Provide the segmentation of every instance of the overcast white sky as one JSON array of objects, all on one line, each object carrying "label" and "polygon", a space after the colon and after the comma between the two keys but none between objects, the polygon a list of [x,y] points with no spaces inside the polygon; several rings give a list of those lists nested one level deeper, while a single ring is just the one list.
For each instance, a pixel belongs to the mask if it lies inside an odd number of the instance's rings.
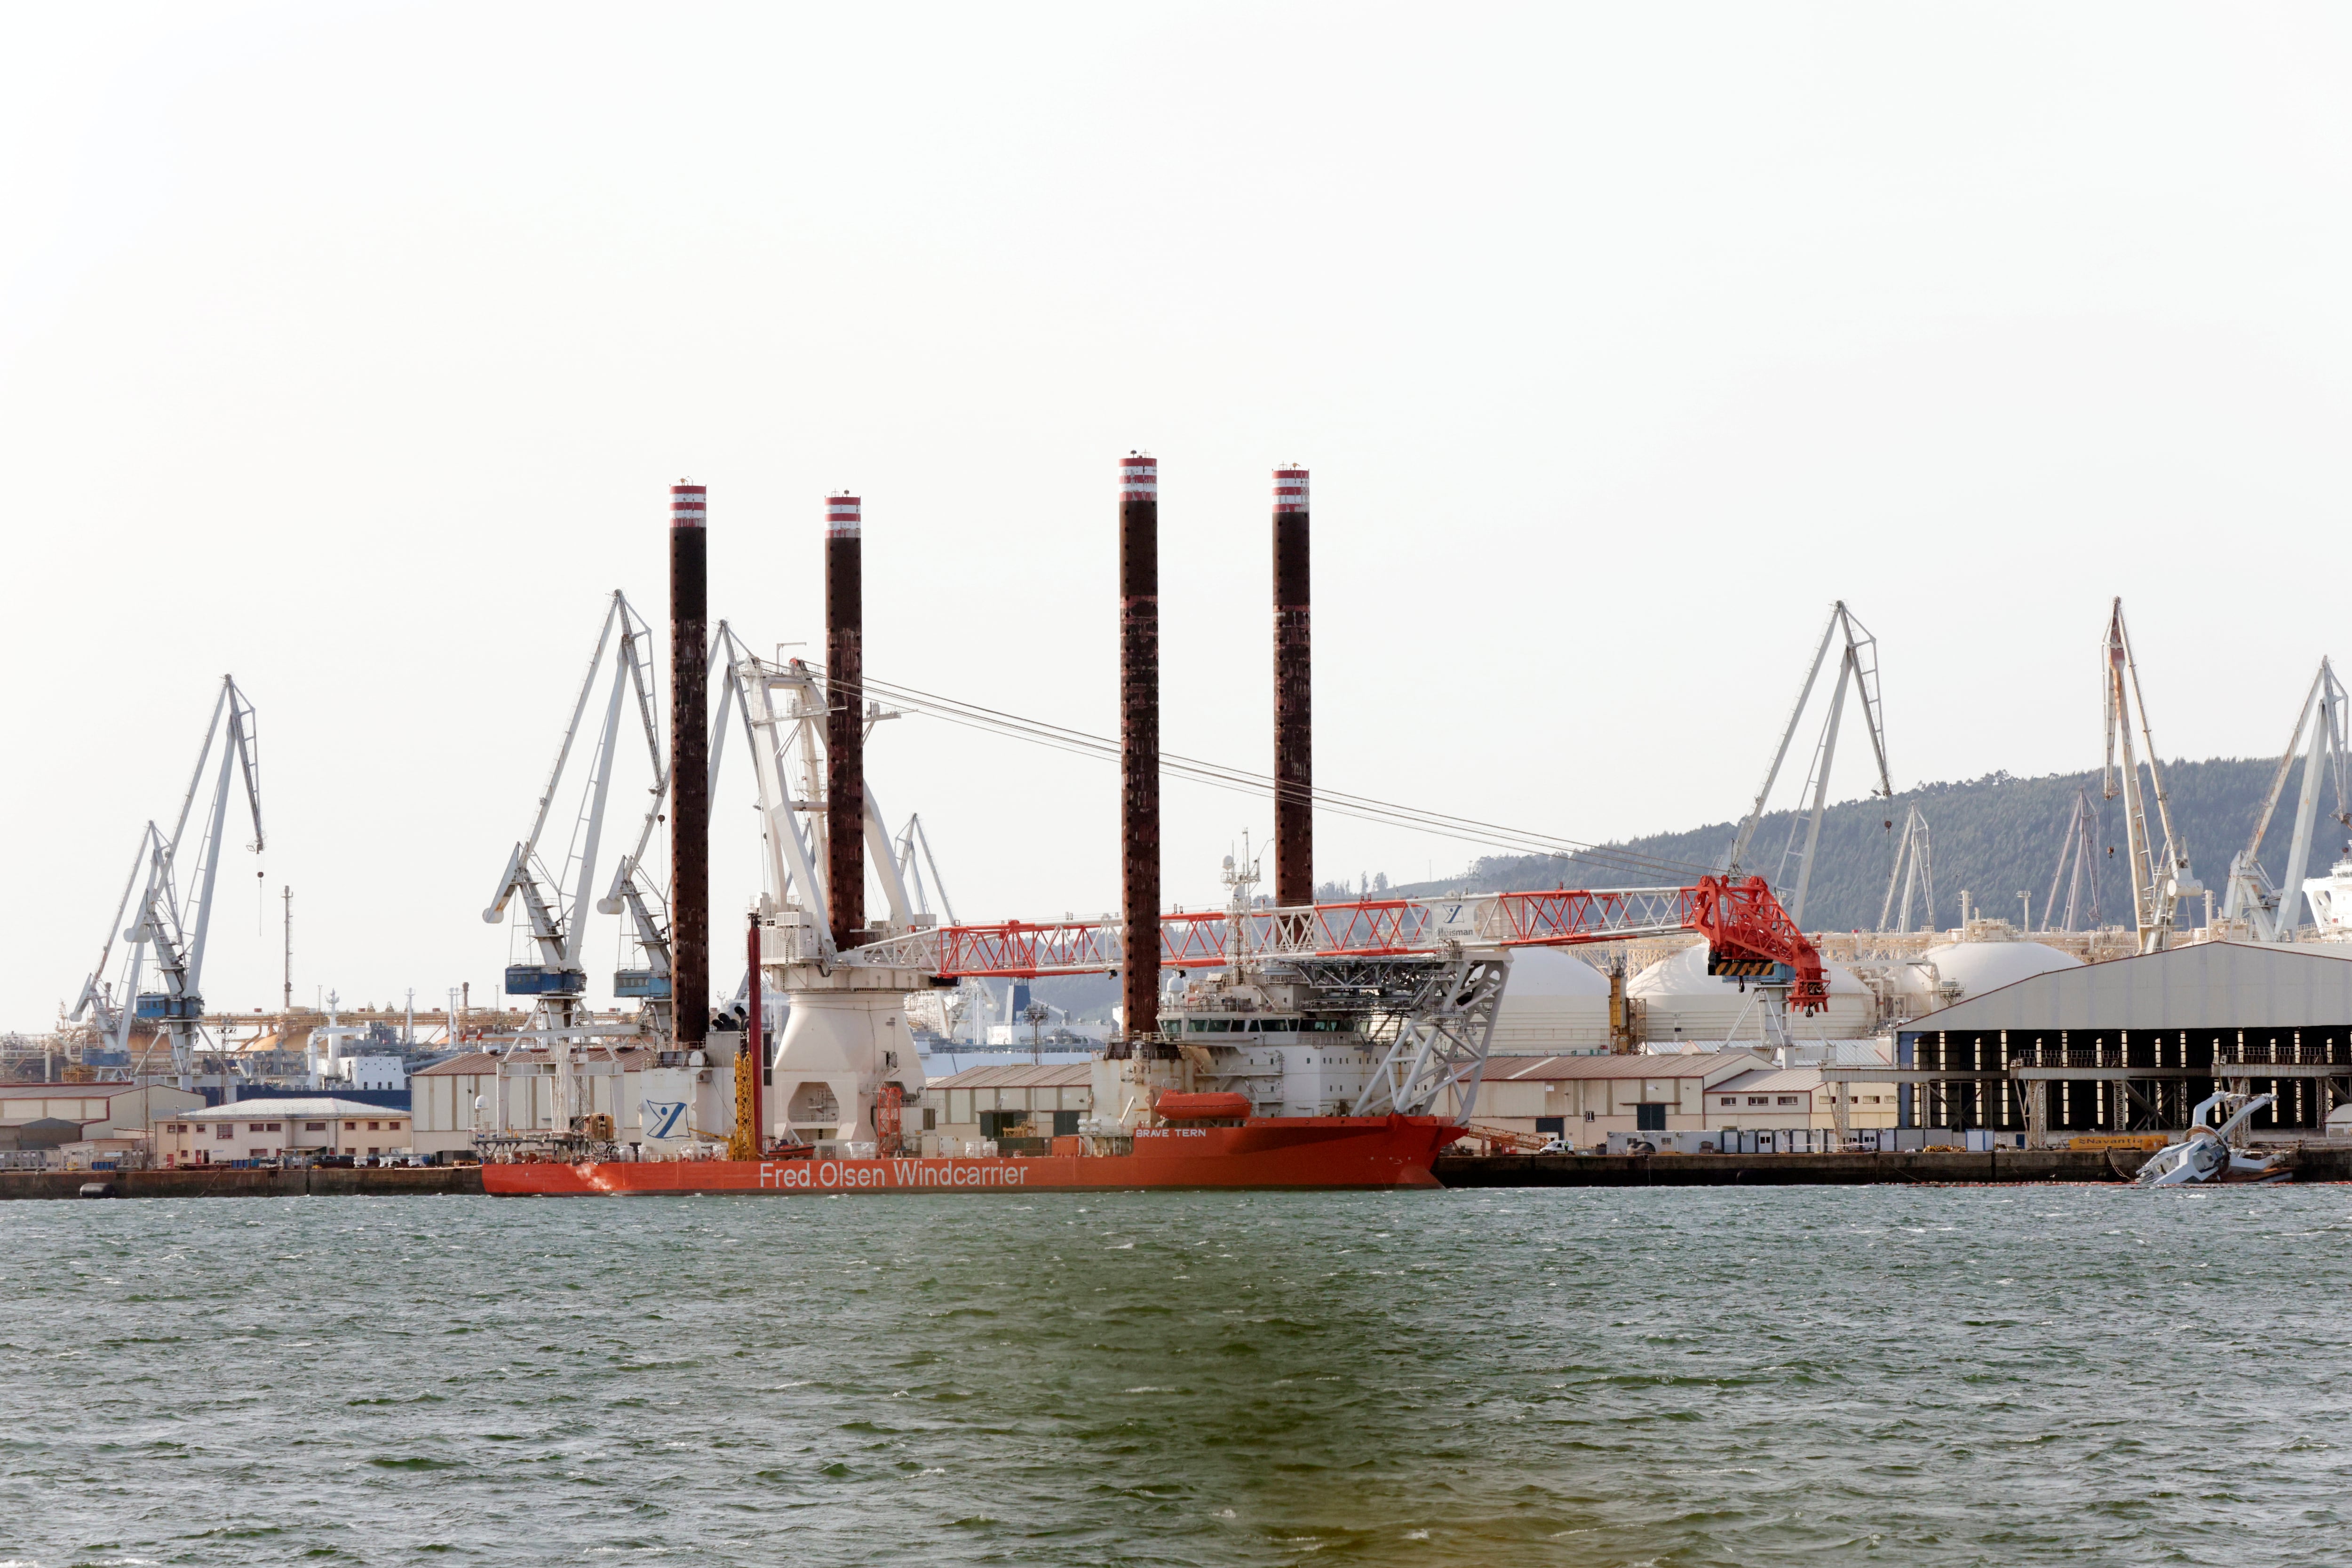
[{"label": "overcast white sky", "polygon": [[[1268,468],[1296,459],[1315,472],[1318,782],[1591,840],[1727,818],[1745,806],[1829,600],[1843,595],[1880,637],[1895,782],[2089,766],[2100,747],[2093,657],[2109,595],[2125,594],[2166,753],[2271,752],[2337,626],[2352,294],[2352,24],[2331,7],[2111,5],[971,6],[169,5],[0,12],[0,607],[9,662],[0,1026],[43,1027],[91,964],[142,822],[174,811],[219,675],[233,670],[258,707],[268,850],[227,857],[205,990],[216,1005],[275,1004],[279,886],[296,889],[295,989],[371,1002],[494,984],[509,940],[478,915],[529,814],[610,589],[665,623],[666,486],[685,476],[710,486],[713,605],[760,645],[821,637],[821,497],[842,487],[865,495],[870,672],[1107,734],[1115,730],[1115,458],[1139,446],[1161,458],[1166,744],[1262,771],[1269,765]],[[891,814],[923,813],[965,919],[1102,910],[1118,897],[1113,769],[908,719],[878,731],[868,770]],[[1266,803],[1171,783],[1165,834],[1170,899],[1209,902],[1228,843],[1271,825]],[[1458,868],[1475,847],[1323,819],[1320,875]],[[722,790],[714,898],[724,931],[757,879],[742,774]],[[606,920],[587,944],[599,980],[618,951]]]}]

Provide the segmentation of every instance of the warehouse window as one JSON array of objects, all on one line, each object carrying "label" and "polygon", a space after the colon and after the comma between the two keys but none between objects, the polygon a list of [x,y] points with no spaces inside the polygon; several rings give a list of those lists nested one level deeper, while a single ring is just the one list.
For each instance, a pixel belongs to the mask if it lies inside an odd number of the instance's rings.
[{"label": "warehouse window", "polygon": [[215,1126],[215,1136],[217,1140],[228,1140],[234,1136],[234,1129],[233,1124],[222,1123]]},{"label": "warehouse window", "polygon": [[305,1123],[305,1130],[310,1131],[325,1131],[326,1123],[322,1121],[310,1121]]},{"label": "warehouse window", "polygon": [[347,1121],[344,1124],[345,1130],[350,1131],[356,1131],[358,1125],[355,1121]]},{"label": "warehouse window", "polygon": [[368,1124],[369,1130],[381,1130],[379,1121],[372,1121]]},{"label": "warehouse window", "polygon": [[1751,1106],[1764,1106],[1769,1104],[1769,1097],[1764,1096],[1748,1096],[1747,1103]]},{"label": "warehouse window", "polygon": [[1725,1107],[1736,1107],[1738,1103],[1738,1096],[1725,1096],[1720,1098],[1719,1103]]},{"label": "warehouse window", "polygon": [[1794,1095],[1783,1095],[1777,1097],[1777,1104],[1785,1107],[1798,1106],[1802,1102],[1801,1097]]}]

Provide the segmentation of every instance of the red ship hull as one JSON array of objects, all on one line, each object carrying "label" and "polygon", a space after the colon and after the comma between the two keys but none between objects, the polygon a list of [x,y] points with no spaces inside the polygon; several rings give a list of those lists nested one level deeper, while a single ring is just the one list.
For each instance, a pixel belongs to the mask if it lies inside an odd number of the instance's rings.
[{"label": "red ship hull", "polygon": [[1438,1152],[1461,1134],[1460,1126],[1434,1117],[1252,1119],[1238,1126],[1140,1129],[1129,1154],[720,1161],[492,1163],[480,1167],[485,1191],[499,1195],[604,1195],[738,1193],[784,1195],[822,1195],[855,1192],[948,1193],[1165,1188],[1217,1189],[1345,1189],[1437,1187],[1431,1167]]}]

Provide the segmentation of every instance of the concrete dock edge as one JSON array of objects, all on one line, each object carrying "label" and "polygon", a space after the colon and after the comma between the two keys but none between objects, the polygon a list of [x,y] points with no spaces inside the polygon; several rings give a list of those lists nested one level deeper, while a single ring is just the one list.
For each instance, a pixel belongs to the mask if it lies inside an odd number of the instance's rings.
[{"label": "concrete dock edge", "polygon": [[480,1194],[483,1189],[478,1166],[417,1168],[188,1169],[112,1172],[0,1172],[0,1199],[75,1199],[87,1184],[102,1184],[110,1190],[107,1195],[124,1198],[330,1195],[433,1195],[446,1194]]},{"label": "concrete dock edge", "polygon": [[[1930,1184],[2117,1183],[2127,1181],[2142,1157],[2127,1154],[2113,1159],[2104,1151],[1999,1151],[1743,1155],[1709,1154],[1598,1155],[1447,1155],[1435,1162],[1435,1174],[1448,1187],[1876,1184]],[[2302,1151],[2295,1175],[2297,1182],[2333,1182],[2352,1179],[2352,1150],[2329,1149]]]}]

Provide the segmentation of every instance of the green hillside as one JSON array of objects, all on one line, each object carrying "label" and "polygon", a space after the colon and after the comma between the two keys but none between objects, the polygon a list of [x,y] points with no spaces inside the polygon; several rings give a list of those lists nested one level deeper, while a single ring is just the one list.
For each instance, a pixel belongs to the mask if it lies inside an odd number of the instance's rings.
[{"label": "green hillside", "polygon": [[[1804,924],[1813,930],[1867,929],[1876,924],[1893,863],[1895,833],[1913,803],[1920,807],[1931,832],[1938,926],[1956,925],[1962,889],[1984,914],[2018,919],[2020,889],[2030,890],[2037,926],[2077,792],[2087,786],[2097,813],[2095,836],[2103,923],[2129,925],[2122,799],[2103,802],[2096,773],[2019,778],[2000,772],[1969,782],[1928,784],[1885,801],[1864,799],[1834,804],[1826,809]],[[1736,826],[1728,822],[1614,843],[1579,858],[1483,857],[1456,878],[1400,889],[1410,893],[1657,884],[1679,879],[1675,869],[1643,869],[1639,861],[1711,869],[1728,849]],[[2213,759],[2165,765],[2175,829],[2186,842],[2196,875],[2214,890],[2218,909],[2231,858],[2246,841],[2276,764],[2274,760]],[[1782,883],[1794,881],[1794,856],[1785,879],[1779,873],[1794,813],[1768,815],[1750,851],[1750,867]],[[2276,875],[2284,868],[2300,773],[2298,767],[2262,847],[2261,861]],[[2334,799],[2323,796],[2309,874],[2322,874],[2343,848],[2347,831],[2332,819]],[[2185,914],[2201,921],[2201,900]]]}]

